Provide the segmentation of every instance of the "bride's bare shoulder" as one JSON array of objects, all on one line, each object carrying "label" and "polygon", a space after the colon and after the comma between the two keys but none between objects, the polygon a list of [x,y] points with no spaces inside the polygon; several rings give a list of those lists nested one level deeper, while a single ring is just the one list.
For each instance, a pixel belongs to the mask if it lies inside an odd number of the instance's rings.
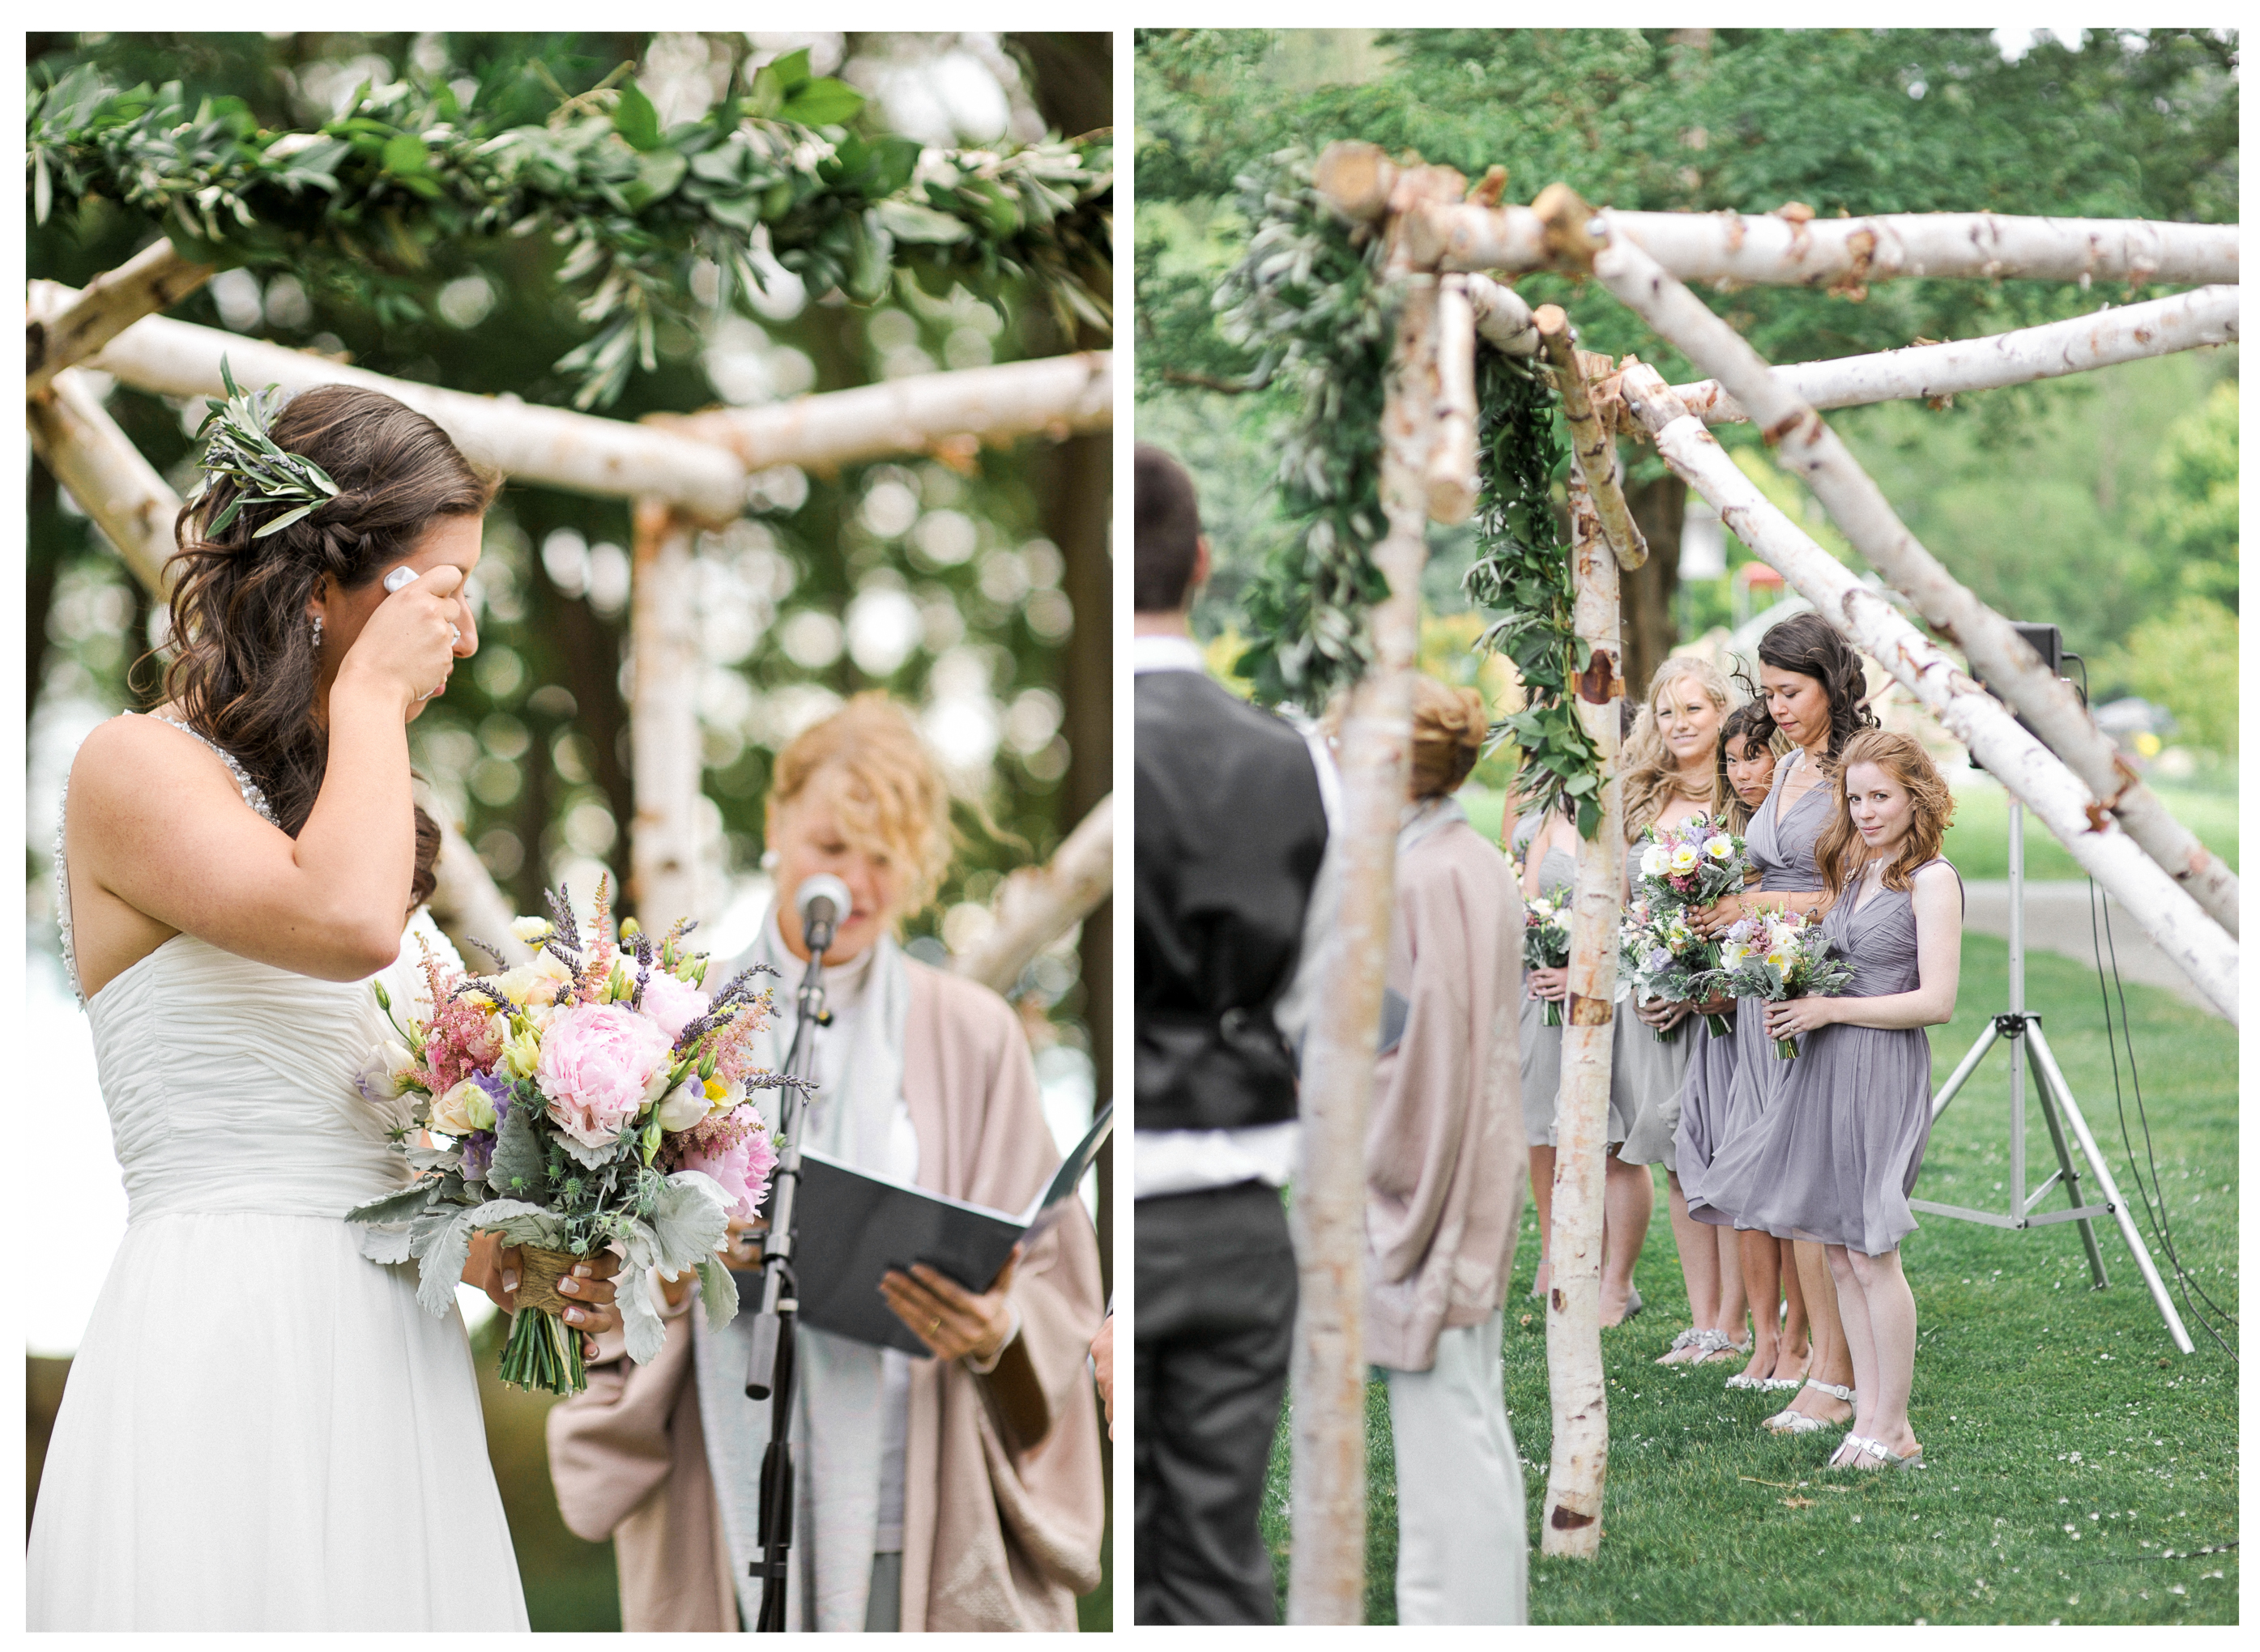
[{"label": "bride's bare shoulder", "polygon": [[211,789],[233,791],[233,784],[218,757],[192,735],[157,716],[125,713],[99,724],[84,737],[74,758],[70,773],[70,794],[74,806],[147,805],[173,806],[183,794]]}]

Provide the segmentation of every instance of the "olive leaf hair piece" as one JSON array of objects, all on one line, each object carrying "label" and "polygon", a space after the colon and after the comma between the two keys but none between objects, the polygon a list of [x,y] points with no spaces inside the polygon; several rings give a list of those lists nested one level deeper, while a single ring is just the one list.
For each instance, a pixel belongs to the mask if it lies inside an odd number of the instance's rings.
[{"label": "olive leaf hair piece", "polygon": [[268,434],[286,398],[278,384],[247,393],[237,387],[225,355],[221,370],[226,398],[207,399],[208,414],[195,438],[208,443],[202,463],[204,474],[190,498],[192,503],[203,499],[223,479],[236,485],[235,495],[206,530],[214,536],[223,531],[247,505],[288,503],[297,506],[254,531],[254,539],[271,536],[319,509],[340,491],[335,481],[311,459],[285,452]]}]

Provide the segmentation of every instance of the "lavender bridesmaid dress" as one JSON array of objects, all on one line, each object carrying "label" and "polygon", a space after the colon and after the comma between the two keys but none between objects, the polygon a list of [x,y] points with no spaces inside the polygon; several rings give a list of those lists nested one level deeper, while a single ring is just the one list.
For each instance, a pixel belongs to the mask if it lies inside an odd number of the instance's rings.
[{"label": "lavender bridesmaid dress", "polygon": [[[1711,1167],[1709,1185],[1714,1200],[1735,1212],[1739,1225],[1786,1238],[1841,1245],[1869,1256],[1892,1251],[1916,1226],[1909,1204],[1930,1130],[1931,1060],[1927,1031],[1920,1028],[1886,1029],[1837,1023],[1804,1036],[1799,1057],[1774,1064],[1788,1070],[1761,1119],[1721,1147]],[[1856,908],[1848,896],[1824,920],[1823,933],[1855,971],[1846,997],[1884,996],[1913,991],[1919,985],[1917,929],[1911,892],[1881,887]]]},{"label": "lavender bridesmaid dress", "polygon": [[[1729,1143],[1764,1114],[1793,1063],[1778,1058],[1763,1029],[1763,1000],[1748,997],[1737,1001],[1731,1075],[1723,1092],[1706,1089],[1699,1117],[1692,1117],[1694,1096],[1683,1094],[1679,1176],[1691,1217],[1715,1225],[1752,1226],[1716,1197],[1717,1179],[1707,1169]],[[1824,887],[1813,858],[1814,845],[1828,818],[1831,787],[1825,779],[1811,787],[1782,817],[1778,805],[1787,777],[1810,757],[1801,751],[1777,767],[1770,793],[1751,822],[1744,839],[1750,859],[1761,874],[1757,892],[1813,892]],[[1706,1143],[1708,1150],[1691,1157],[1684,1143]]]}]

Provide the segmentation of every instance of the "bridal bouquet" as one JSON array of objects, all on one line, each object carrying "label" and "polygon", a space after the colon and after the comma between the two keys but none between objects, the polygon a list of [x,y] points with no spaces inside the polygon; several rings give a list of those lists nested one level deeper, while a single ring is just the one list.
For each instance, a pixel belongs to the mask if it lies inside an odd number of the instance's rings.
[{"label": "bridal bouquet", "polygon": [[[1718,949],[1688,925],[1684,908],[1656,906],[1644,895],[1636,895],[1626,912],[1620,929],[1620,998],[1650,998],[1677,1003],[1710,996],[1716,986],[1718,966]],[[1713,1035],[1724,1037],[1729,1029],[1721,1015],[1706,1015]],[[1676,1041],[1683,1023],[1654,1033],[1660,1042]]]},{"label": "bridal bouquet", "polygon": [[[1523,965],[1526,970],[1565,967],[1569,961],[1570,943],[1567,906],[1541,894],[1527,898],[1523,948]],[[1558,1001],[1547,1000],[1543,1024],[1548,1027],[1562,1026],[1562,1007]]]},{"label": "bridal bouquet", "polygon": [[1637,863],[1636,891],[1658,908],[1702,908],[1744,887],[1750,867],[1743,840],[1699,813],[1670,830],[1660,831],[1653,825],[1644,833]]},{"label": "bridal bouquet", "polygon": [[[1729,929],[1720,948],[1720,963],[1728,989],[1738,996],[1755,996],[1773,1003],[1799,996],[1839,996],[1854,979],[1850,963],[1833,956],[1816,921],[1802,921],[1792,915],[1763,914],[1740,921]],[[1777,1057],[1794,1059],[1799,1053],[1795,1037],[1775,1040]]]},{"label": "bridal bouquet", "polygon": [[554,1285],[578,1261],[616,1245],[625,1255],[618,1300],[630,1356],[646,1362],[659,1354],[664,1332],[649,1273],[699,1270],[710,1321],[719,1328],[734,1316],[738,1294],[717,1251],[732,1218],[755,1215],[777,1155],[750,1092],[784,1082],[751,1065],[749,1043],[774,1006],[750,968],[711,993],[704,986],[711,959],[683,944],[690,926],[678,922],[656,944],[631,921],[608,937],[609,905],[600,884],[593,932],[583,937],[563,894],[548,898],[552,918],[519,918],[513,932],[538,950],[533,963],[483,975],[461,975],[425,956],[433,1013],[399,1020],[381,982],[375,993],[396,1034],[370,1052],[357,1083],[417,1178],[410,1186],[352,1210],[365,1255],[381,1263],[420,1262],[419,1303],[436,1316],[447,1309],[475,1234],[490,1231],[521,1250],[520,1289],[500,1370],[505,1382],[561,1394],[585,1387],[580,1334],[564,1323]]}]

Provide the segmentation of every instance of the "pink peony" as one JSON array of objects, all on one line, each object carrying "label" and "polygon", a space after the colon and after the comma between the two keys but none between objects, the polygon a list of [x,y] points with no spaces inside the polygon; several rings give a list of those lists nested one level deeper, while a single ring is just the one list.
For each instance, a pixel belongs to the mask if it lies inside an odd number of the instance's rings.
[{"label": "pink peony", "polygon": [[609,1145],[647,1102],[647,1091],[671,1056],[670,1041],[651,1021],[619,1005],[575,1007],[556,1011],[544,1029],[534,1080],[549,1102],[548,1115],[562,1129],[589,1147]]},{"label": "pink peony", "polygon": [[656,967],[644,986],[640,1003],[640,1012],[656,1022],[671,1043],[690,1022],[706,1013],[710,1001],[706,993]]},{"label": "pink peony", "polygon": [[749,1105],[741,1105],[726,1116],[726,1123],[735,1129],[715,1133],[723,1137],[722,1143],[701,1142],[683,1154],[680,1168],[700,1171],[712,1178],[734,1201],[730,1214],[745,1220],[755,1217],[764,1197],[777,1157],[758,1113]]}]

